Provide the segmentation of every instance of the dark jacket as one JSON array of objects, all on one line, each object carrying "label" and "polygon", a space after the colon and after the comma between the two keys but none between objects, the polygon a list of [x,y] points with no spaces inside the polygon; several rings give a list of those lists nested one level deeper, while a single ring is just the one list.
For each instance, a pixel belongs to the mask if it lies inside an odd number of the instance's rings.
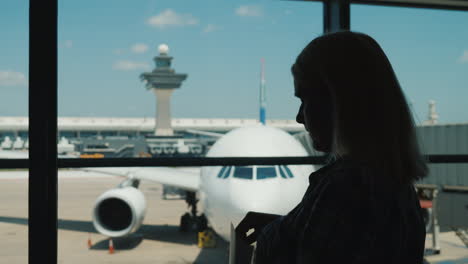
[{"label": "dark jacket", "polygon": [[287,215],[279,218],[265,227],[258,238],[255,256],[255,264],[274,263],[309,263],[313,264],[332,263],[361,264],[423,264],[423,259],[425,239],[425,226],[421,213],[421,209],[413,185],[398,185],[379,177],[379,173],[365,164],[345,159],[341,159],[323,167],[309,176],[309,186],[301,202]]}]

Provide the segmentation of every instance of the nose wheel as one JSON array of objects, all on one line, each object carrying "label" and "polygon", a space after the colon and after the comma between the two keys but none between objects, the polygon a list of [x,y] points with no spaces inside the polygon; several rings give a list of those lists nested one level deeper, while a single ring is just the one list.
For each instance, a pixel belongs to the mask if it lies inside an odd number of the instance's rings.
[{"label": "nose wheel", "polygon": [[207,221],[206,217],[202,214],[197,216],[197,202],[199,201],[196,197],[195,193],[187,191],[185,199],[188,205],[190,211],[181,216],[180,222],[180,226],[179,228],[181,232],[187,232],[192,231],[201,232],[207,229]]}]

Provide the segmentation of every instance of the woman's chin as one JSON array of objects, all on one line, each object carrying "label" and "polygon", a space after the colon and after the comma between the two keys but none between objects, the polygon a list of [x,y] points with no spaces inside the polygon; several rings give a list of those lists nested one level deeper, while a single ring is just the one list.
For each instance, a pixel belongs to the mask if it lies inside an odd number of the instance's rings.
[{"label": "woman's chin", "polygon": [[315,140],[313,140],[313,147],[316,151],[323,152],[330,152],[330,148],[321,144],[321,143]]}]

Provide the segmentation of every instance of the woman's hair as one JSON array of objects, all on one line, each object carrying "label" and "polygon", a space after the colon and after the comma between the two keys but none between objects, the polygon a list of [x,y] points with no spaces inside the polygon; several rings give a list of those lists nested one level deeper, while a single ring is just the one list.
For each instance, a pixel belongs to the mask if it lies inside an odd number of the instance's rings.
[{"label": "woman's hair", "polygon": [[[304,83],[303,87],[311,91],[303,91],[311,97],[314,93],[313,88],[328,87],[334,107],[331,116],[333,120],[333,136],[331,154],[336,156],[340,151],[348,154],[352,157],[364,160],[379,168],[381,172],[399,183],[411,183],[426,176],[428,172],[427,166],[420,153],[413,120],[410,110],[397,78],[387,57],[377,42],[369,36],[361,33],[345,31],[321,36],[310,42],[300,54],[292,68],[294,78]],[[322,82],[324,85],[314,85]]]}]

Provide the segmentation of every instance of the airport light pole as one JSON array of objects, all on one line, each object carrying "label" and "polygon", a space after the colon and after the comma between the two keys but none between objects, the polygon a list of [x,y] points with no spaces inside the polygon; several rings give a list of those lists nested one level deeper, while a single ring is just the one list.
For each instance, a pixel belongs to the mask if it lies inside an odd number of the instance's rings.
[{"label": "airport light pole", "polygon": [[153,90],[156,96],[156,122],[154,136],[173,136],[174,134],[171,124],[170,101],[170,97],[174,89],[180,88],[182,82],[187,78],[187,74],[183,74],[175,73],[175,70],[171,68],[171,62],[174,57],[168,56],[169,48],[165,43],[158,46],[159,55],[154,58],[156,68],[151,72],[145,72],[140,75],[141,80],[146,82],[146,88],[149,90]]}]

